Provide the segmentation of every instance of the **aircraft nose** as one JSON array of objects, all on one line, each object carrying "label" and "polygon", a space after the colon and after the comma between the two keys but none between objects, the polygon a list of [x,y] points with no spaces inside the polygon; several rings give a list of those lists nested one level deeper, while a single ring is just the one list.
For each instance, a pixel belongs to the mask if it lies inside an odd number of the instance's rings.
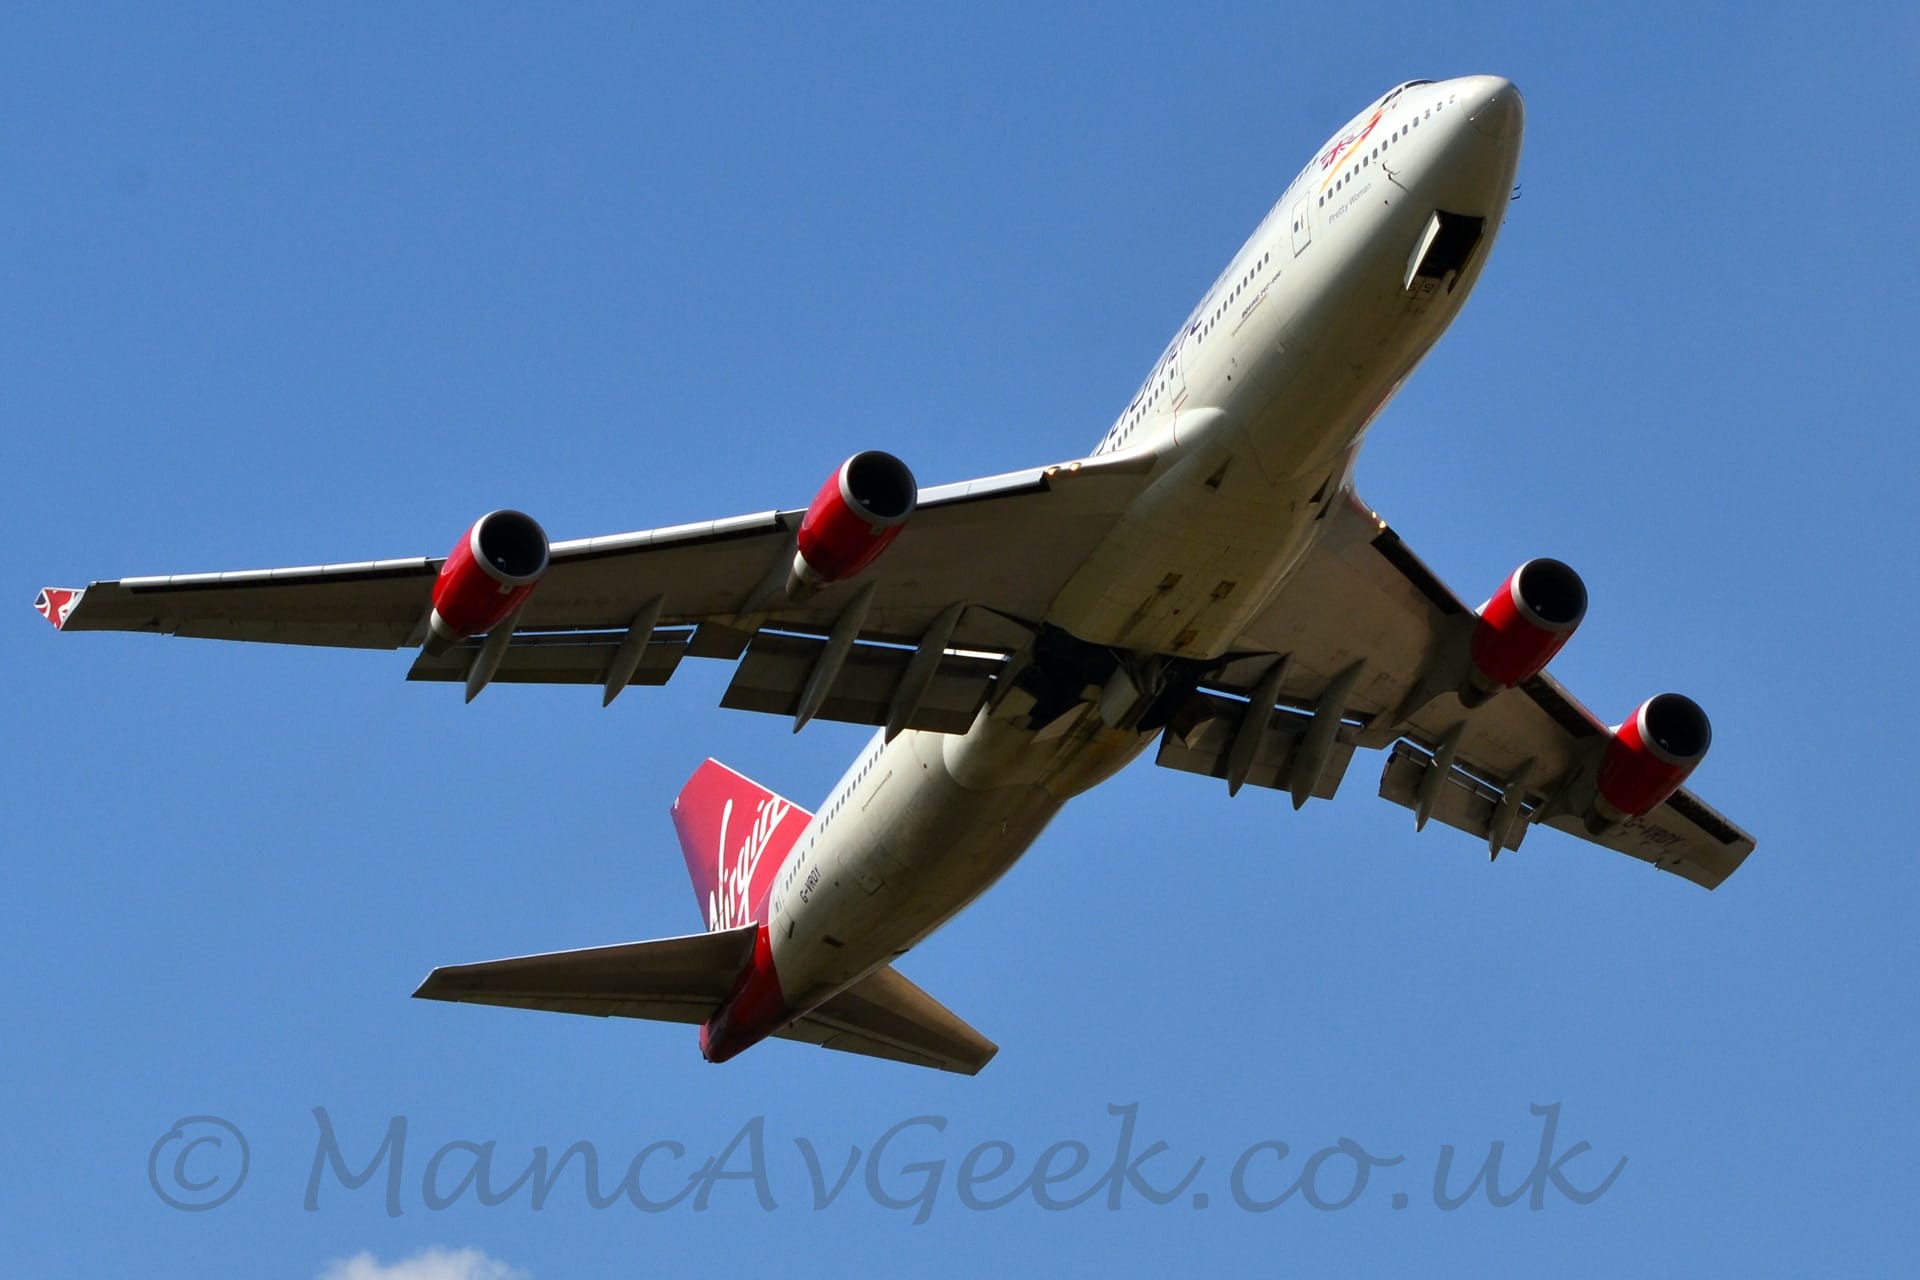
[{"label": "aircraft nose", "polygon": [[1496,140],[1509,140],[1519,137],[1524,127],[1524,107],[1520,93],[1511,81],[1497,76],[1478,77],[1468,117],[1474,128],[1483,135]]}]

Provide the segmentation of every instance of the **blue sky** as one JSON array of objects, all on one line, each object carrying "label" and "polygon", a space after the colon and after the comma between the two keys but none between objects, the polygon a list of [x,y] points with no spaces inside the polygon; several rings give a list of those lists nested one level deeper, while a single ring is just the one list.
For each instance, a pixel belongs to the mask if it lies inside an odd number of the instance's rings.
[{"label": "blue sky", "polygon": [[[1278,5],[734,8],[698,16],[617,6],[11,7],[0,22],[0,456],[12,481],[0,554],[19,612],[1,635],[8,846],[0,904],[13,1019],[0,1056],[9,1138],[0,1167],[0,1255],[17,1275],[564,1276],[766,1262],[802,1276],[859,1264],[1153,1274],[1205,1266],[1372,1273],[1889,1271],[1911,1257],[1914,1138],[1912,723],[1912,108],[1920,24],[1906,7],[1491,6]],[[433,964],[690,931],[699,921],[665,811],[684,776],[711,754],[810,805],[865,736],[718,710],[725,670],[694,667],[603,712],[589,691],[406,685],[407,657],[53,633],[27,609],[38,586],[133,574],[441,553],[480,510],[522,505],[563,538],[801,503],[849,451],[888,447],[931,483],[1073,456],[1096,440],[1194,299],[1325,135],[1394,82],[1484,71],[1511,75],[1528,97],[1522,196],[1465,315],[1374,428],[1359,489],[1467,597],[1537,553],[1577,565],[1594,604],[1555,671],[1609,718],[1666,687],[1695,695],[1717,729],[1696,789],[1760,836],[1747,868],[1714,895],[1545,831],[1490,868],[1474,842],[1372,798],[1375,762],[1357,760],[1339,800],[1305,809],[1140,764],[1068,811],[1007,879],[902,967],[1004,1047],[971,1081],[777,1044],[709,1068],[686,1029],[424,1004],[406,996]],[[642,1180],[658,1196],[743,1135],[731,1171],[761,1134],[773,1210],[741,1179],[716,1183],[706,1209],[592,1208],[572,1174],[537,1211],[524,1195],[431,1208],[421,1182],[437,1148],[492,1141],[501,1184],[533,1156],[588,1141],[611,1170],[664,1141]],[[970,1149],[1005,1142],[1022,1177],[1054,1143],[1081,1141],[1104,1170],[1129,1104],[1152,1182],[1206,1163],[1174,1203],[968,1209],[954,1185]],[[1433,1168],[1451,1146],[1456,1193],[1498,1140],[1510,1190],[1539,1155],[1538,1105],[1559,1104],[1554,1156],[1580,1188],[1627,1164],[1594,1202],[1436,1205]],[[218,1209],[173,1210],[149,1184],[203,1128],[162,1141],[187,1116],[219,1116],[246,1136],[248,1177]],[[1386,1159],[1350,1208],[1236,1206],[1231,1168],[1266,1199],[1343,1139]],[[818,1211],[798,1139],[830,1165],[917,1116],[871,1163],[881,1193],[903,1199],[941,1168],[930,1218],[878,1203],[864,1172]],[[323,1128],[357,1169],[405,1117],[399,1212],[323,1170],[314,1209],[303,1205]],[[1338,1199],[1352,1157],[1326,1157],[1320,1199]],[[231,1141],[191,1156],[196,1182]]]}]

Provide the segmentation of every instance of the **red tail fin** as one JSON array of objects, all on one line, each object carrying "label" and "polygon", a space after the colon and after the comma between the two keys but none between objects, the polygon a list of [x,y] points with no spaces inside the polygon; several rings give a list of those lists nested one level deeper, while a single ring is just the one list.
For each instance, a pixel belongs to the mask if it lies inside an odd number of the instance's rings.
[{"label": "red tail fin", "polygon": [[695,771],[672,804],[672,815],[693,885],[709,931],[731,928],[767,920],[767,897],[777,871],[813,815],[710,758]]}]

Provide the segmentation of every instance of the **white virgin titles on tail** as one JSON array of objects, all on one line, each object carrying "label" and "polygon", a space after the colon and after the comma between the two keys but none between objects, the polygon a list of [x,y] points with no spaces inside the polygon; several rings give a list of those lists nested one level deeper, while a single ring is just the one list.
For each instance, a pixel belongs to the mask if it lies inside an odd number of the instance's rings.
[{"label": "white virgin titles on tail", "polygon": [[752,922],[751,892],[757,867],[769,844],[772,834],[792,809],[788,802],[776,796],[769,796],[758,803],[753,822],[741,843],[730,868],[727,855],[728,830],[735,802],[730,797],[723,806],[716,849],[717,867],[715,887],[709,896],[708,909],[709,929],[715,931],[738,927]]}]

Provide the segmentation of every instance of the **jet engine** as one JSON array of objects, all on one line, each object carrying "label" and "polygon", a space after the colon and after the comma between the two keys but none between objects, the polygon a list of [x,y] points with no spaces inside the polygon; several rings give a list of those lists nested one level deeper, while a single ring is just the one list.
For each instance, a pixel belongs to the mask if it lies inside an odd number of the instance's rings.
[{"label": "jet engine", "polygon": [[489,513],[475,522],[456,544],[442,566],[432,591],[433,609],[425,652],[435,656],[470,636],[490,631],[522,604],[549,566],[549,543],[543,528],[527,514],[503,508]]},{"label": "jet engine", "polygon": [[1683,783],[1708,750],[1711,740],[1711,723],[1697,703],[1678,693],[1664,693],[1649,699],[1613,731],[1597,772],[1596,816],[1608,824],[1647,813],[1669,798]]},{"label": "jet engine", "polygon": [[900,459],[882,451],[866,451],[852,456],[827,479],[807,509],[797,532],[797,547],[786,585],[788,597],[798,599],[828,584],[850,579],[869,565],[902,530],[917,504],[917,484],[911,472]]},{"label": "jet engine", "polygon": [[1479,611],[1470,648],[1471,661],[1466,685],[1459,696],[1468,707],[1478,705],[1500,690],[1518,685],[1540,672],[1569,639],[1584,617],[1588,594],[1577,572],[1558,560],[1537,557],[1516,569]]}]

